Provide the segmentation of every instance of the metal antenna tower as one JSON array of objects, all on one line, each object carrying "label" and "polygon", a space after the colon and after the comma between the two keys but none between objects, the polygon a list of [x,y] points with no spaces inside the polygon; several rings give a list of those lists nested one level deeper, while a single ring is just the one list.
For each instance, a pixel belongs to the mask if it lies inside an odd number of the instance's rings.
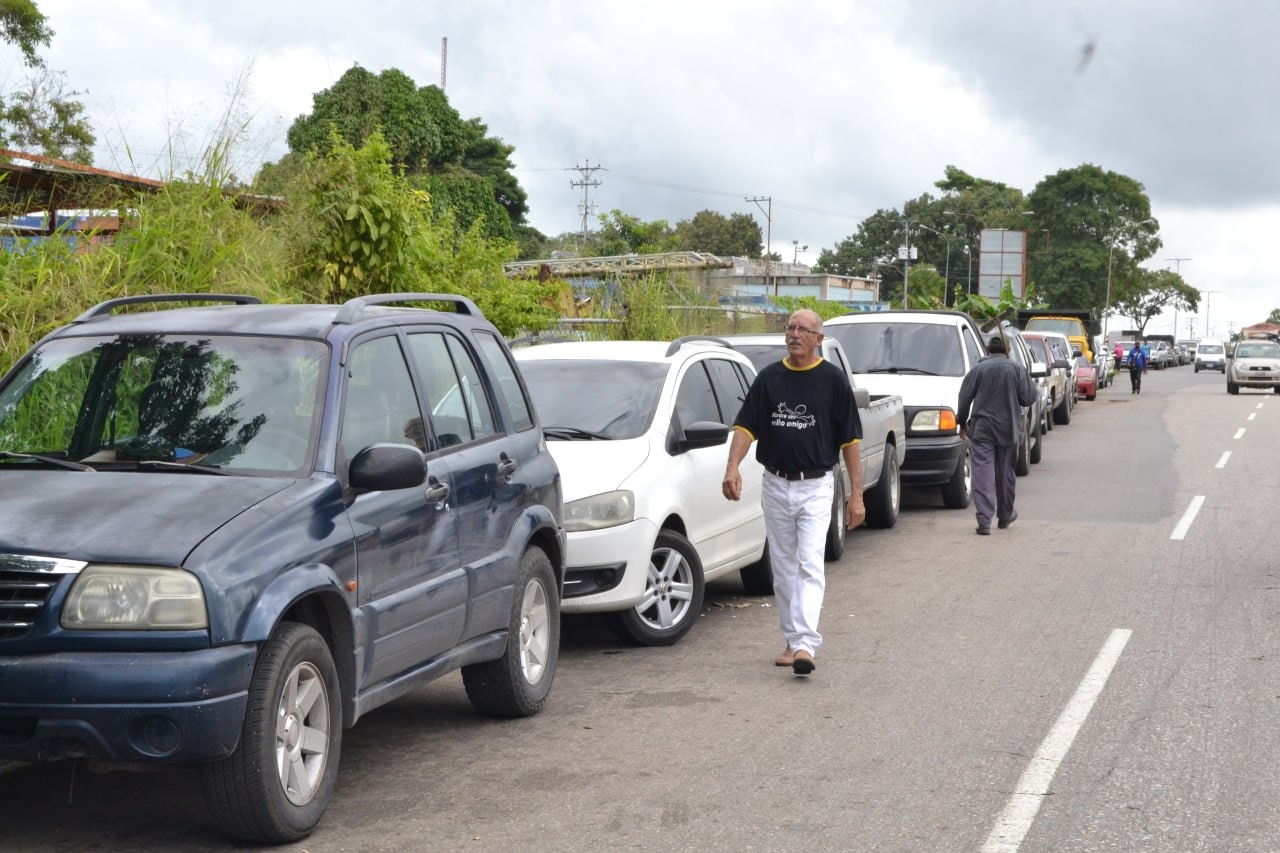
[{"label": "metal antenna tower", "polygon": [[603,168],[599,165],[592,167],[587,158],[582,166],[572,167],[582,175],[582,181],[571,181],[571,188],[581,187],[583,191],[583,200],[579,204],[579,212],[581,216],[581,239],[585,244],[589,231],[588,226],[589,218],[595,211],[595,206],[589,203],[589,193],[591,188],[600,186],[602,181],[590,179],[592,173]]}]

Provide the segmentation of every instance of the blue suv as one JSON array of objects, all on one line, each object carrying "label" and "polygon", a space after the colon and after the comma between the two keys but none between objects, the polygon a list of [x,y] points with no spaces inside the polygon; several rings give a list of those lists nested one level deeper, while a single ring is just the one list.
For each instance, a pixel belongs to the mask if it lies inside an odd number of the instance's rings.
[{"label": "blue suv", "polygon": [[[265,305],[250,297],[188,294],[134,297],[106,301],[43,339],[0,382],[0,759],[39,761],[86,757],[121,763],[198,763],[208,807],[225,834],[249,842],[285,842],[304,837],[319,820],[333,791],[343,733],[364,713],[460,667],[468,696],[478,712],[496,716],[532,715],[548,698],[558,657],[564,539],[560,477],[504,340],[469,299],[439,294],[384,294],[331,305]],[[216,303],[172,308],[165,302]]]}]

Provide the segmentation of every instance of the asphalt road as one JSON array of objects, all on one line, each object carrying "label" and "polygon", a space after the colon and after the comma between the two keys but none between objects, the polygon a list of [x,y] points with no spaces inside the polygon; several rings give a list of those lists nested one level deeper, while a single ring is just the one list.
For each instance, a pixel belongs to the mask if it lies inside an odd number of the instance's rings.
[{"label": "asphalt road", "polygon": [[[1047,435],[1043,462],[1019,481],[1018,522],[977,538],[972,511],[946,511],[935,493],[907,493],[896,529],[853,533],[844,559],[829,566],[817,672],[805,680],[770,663],[781,645],[770,600],[745,596],[736,580],[711,584],[700,624],[673,649],[639,649],[621,645],[594,619],[567,620],[561,661],[549,707],[535,718],[499,723],[473,716],[456,674],[371,714],[346,734],[338,790],[323,822],[307,841],[280,849],[319,851],[431,850],[1036,851],[1266,851],[1280,849],[1280,636],[1280,571],[1274,558],[1280,442],[1280,396],[1256,391],[1227,396],[1223,377],[1182,368],[1147,374],[1142,395],[1130,395],[1125,379],[1076,407],[1073,421]],[[22,766],[0,775],[0,847],[6,850],[219,850],[227,847],[211,829],[190,771],[95,774],[82,765]]]}]

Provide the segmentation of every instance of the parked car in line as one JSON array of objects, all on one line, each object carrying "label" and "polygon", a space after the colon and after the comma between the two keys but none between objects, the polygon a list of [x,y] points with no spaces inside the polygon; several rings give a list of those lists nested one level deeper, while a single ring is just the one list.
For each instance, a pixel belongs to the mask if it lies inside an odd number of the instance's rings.
[{"label": "parked car in line", "polygon": [[742,462],[743,496],[738,502],[725,499],[721,491],[731,427],[756,372],[750,360],[720,340],[696,337],[668,343],[645,341],[566,342],[515,348],[516,359],[544,424],[543,431],[563,477],[568,544],[563,612],[603,612],[618,636],[640,645],[673,645],[689,631],[701,611],[706,581],[738,570],[748,591],[772,591],[761,499],[762,468],[751,452]]},{"label": "parked car in line", "polygon": [[[900,501],[900,470],[906,451],[905,417],[901,397],[897,395],[878,395],[874,398],[864,389],[858,387],[849,367],[848,359],[837,339],[824,336],[818,355],[845,371],[853,388],[863,429],[863,438],[859,444],[867,526],[887,529],[896,523]],[[750,358],[758,371],[769,363],[783,359],[787,354],[785,335],[779,334],[731,335],[724,338],[730,345]],[[842,457],[837,467],[840,475],[833,501],[832,518],[827,539],[826,555],[828,560],[837,559],[843,554],[845,541],[844,513],[845,499],[850,487],[849,476]]]},{"label": "parked car in line", "polygon": [[1098,371],[1095,365],[1082,355],[1075,358],[1076,369],[1076,380],[1079,393],[1088,401],[1095,400],[1098,392]]},{"label": "parked car in line", "polygon": [[824,321],[824,334],[840,342],[849,360],[857,387],[866,389],[871,395],[898,395],[904,402],[907,446],[900,476],[903,486],[940,488],[943,502],[947,508],[964,508],[970,504],[972,467],[968,445],[959,435],[955,415],[963,375],[987,353],[980,328],[970,316],[961,312],[908,310],[843,315]]},{"label": "parked car in line", "polygon": [[1023,332],[1022,336],[1031,350],[1034,361],[1045,364],[1048,371],[1049,390],[1050,394],[1049,407],[1054,424],[1069,424],[1071,417],[1073,385],[1073,379],[1069,372],[1071,363],[1064,357],[1055,352],[1047,333],[1035,332]]},{"label": "parked car in line", "polygon": [[1056,358],[1067,362],[1068,385],[1070,404],[1072,409],[1078,401],[1079,393],[1076,385],[1075,370],[1075,356],[1081,354],[1080,348],[1064,334],[1052,332],[1044,332],[1044,336]]},{"label": "parked car in line", "polygon": [[[505,718],[536,713],[548,698],[557,663],[564,540],[560,478],[505,343],[470,300],[452,295],[397,293],[357,298],[340,305],[262,305],[254,297],[201,294],[122,297],[100,304],[40,341],[0,382],[0,759],[45,760],[89,757],[117,767],[197,764],[206,801],[218,827],[232,838],[258,843],[297,841],[319,822],[334,791],[343,731],[379,706],[457,668],[476,711]],[[452,422],[434,414],[435,404],[462,388],[466,416]],[[405,308],[405,303],[446,304],[454,311]],[[137,311],[179,302],[219,305]]]},{"label": "parked car in line", "polygon": [[1226,358],[1224,345],[1221,341],[1211,340],[1200,340],[1197,345],[1194,363],[1194,372],[1198,373],[1202,370],[1217,370],[1225,374],[1226,370]]},{"label": "parked car in line", "polygon": [[1165,341],[1156,341],[1150,345],[1150,351],[1148,359],[1149,366],[1155,369],[1162,370],[1175,365],[1174,357],[1171,346]]},{"label": "parked car in line", "polygon": [[1280,393],[1280,345],[1274,341],[1262,339],[1245,339],[1236,343],[1226,369],[1227,381],[1227,389],[1230,394],[1238,394],[1241,388],[1271,388],[1276,393]]}]

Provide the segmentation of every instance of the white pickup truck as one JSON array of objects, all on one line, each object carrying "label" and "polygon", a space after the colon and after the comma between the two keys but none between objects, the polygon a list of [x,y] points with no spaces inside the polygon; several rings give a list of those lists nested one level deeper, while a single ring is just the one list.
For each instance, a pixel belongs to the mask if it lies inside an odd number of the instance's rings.
[{"label": "white pickup truck", "polygon": [[[872,527],[890,528],[896,523],[900,500],[900,469],[906,454],[906,433],[903,401],[898,395],[873,395],[859,386],[850,370],[850,363],[839,341],[827,336],[820,346],[822,357],[845,371],[853,387],[863,428],[863,439],[860,443],[864,497],[867,513],[867,524]],[[722,338],[731,346],[749,357],[757,369],[786,357],[785,336],[781,334],[732,335]],[[826,554],[828,560],[838,559],[844,551],[846,531],[843,521],[843,508],[850,485],[848,473],[841,461],[828,536]]]}]

